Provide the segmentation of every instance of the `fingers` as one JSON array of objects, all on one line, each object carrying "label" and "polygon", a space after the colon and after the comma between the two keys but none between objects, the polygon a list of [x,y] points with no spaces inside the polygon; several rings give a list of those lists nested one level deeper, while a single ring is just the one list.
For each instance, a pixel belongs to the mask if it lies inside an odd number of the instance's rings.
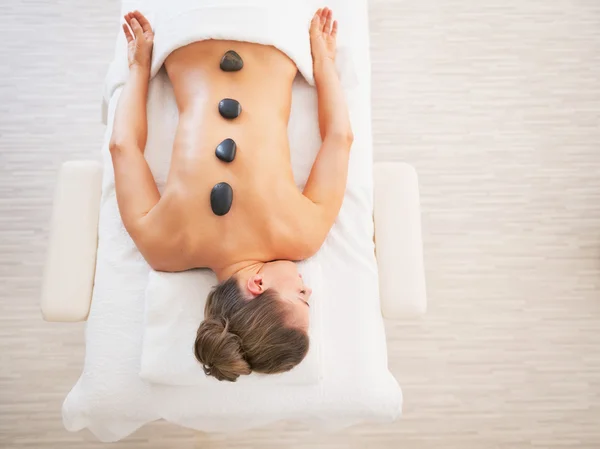
[{"label": "fingers", "polygon": [[137,10],[132,13],[139,23],[141,25],[143,32],[147,32],[152,31],[152,28],[149,21],[148,21],[142,13]]},{"label": "fingers", "polygon": [[325,26],[327,19],[329,8],[325,7],[326,8],[323,8],[320,15],[321,31],[325,32]]},{"label": "fingers", "polygon": [[128,25],[125,23],[123,25],[122,23],[123,30],[126,37],[127,43],[130,43],[133,39],[133,37],[130,30],[129,29]]},{"label": "fingers", "polygon": [[[124,17],[125,21],[133,31],[135,37],[141,36],[144,32],[152,32],[152,28],[150,23],[140,11],[136,10],[128,13]],[[138,29],[139,33],[135,31]]]},{"label": "fingers", "polygon": [[[132,29],[132,25],[131,21],[133,17],[132,12],[128,13],[123,16],[126,24],[128,25],[130,30]],[[131,35],[131,32],[130,33]],[[133,38],[133,35],[132,36]]]},{"label": "fingers", "polygon": [[320,31],[321,29],[320,19],[321,9],[319,9],[314,15],[311,21],[310,28],[310,32],[313,33],[313,32]]},{"label": "fingers", "polygon": [[327,8],[327,13],[325,22],[323,30],[326,34],[329,34],[331,30],[332,20],[333,11]]},{"label": "fingers", "polygon": [[140,24],[135,17],[132,17],[130,23],[131,28],[134,34],[136,39],[143,39],[143,30]]},{"label": "fingers", "polygon": [[336,19],[333,23],[331,34],[332,37],[335,38],[337,37],[338,27],[338,23]]},{"label": "fingers", "polygon": [[319,8],[316,12],[311,21],[311,30],[317,30],[326,34],[331,34],[335,37],[337,34],[337,21],[333,21],[333,11],[327,7],[323,8]]}]

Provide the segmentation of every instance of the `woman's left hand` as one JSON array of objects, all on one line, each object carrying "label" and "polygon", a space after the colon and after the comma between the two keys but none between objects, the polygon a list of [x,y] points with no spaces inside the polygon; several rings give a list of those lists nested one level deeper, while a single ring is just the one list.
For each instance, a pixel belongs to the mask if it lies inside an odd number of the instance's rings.
[{"label": "woman's left hand", "polygon": [[151,26],[148,20],[138,10],[125,14],[124,18],[126,22],[123,26],[123,30],[127,40],[128,50],[128,61],[130,69],[134,65],[150,70],[154,34]]}]

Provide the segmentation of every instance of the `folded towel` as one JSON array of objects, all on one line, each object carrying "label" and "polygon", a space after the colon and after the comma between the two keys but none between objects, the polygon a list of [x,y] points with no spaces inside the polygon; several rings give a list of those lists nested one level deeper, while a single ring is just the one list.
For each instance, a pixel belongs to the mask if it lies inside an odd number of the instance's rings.
[{"label": "folded towel", "polygon": [[[217,283],[215,275],[209,270],[195,270],[187,272],[175,273],[151,272],[146,292],[146,302],[140,376],[147,381],[169,385],[204,385],[209,387],[218,380],[213,377],[205,375],[201,366],[194,356],[193,347],[198,327],[204,316],[204,309],[206,297],[211,287]],[[307,356],[301,363],[289,372],[269,376],[255,373],[238,378],[238,384],[289,385],[302,385],[317,384],[321,375],[320,351],[321,343],[321,304],[322,300],[321,287],[321,267],[317,257],[298,263],[298,268],[307,284],[314,288],[311,302],[309,336],[310,346]]]},{"label": "folded towel", "polygon": [[[244,41],[274,46],[289,56],[295,63],[298,69],[309,85],[314,86],[314,79],[309,34],[309,25],[316,8],[309,2],[294,0],[253,0],[249,2],[238,0],[169,0],[144,4],[140,9],[152,24],[155,34],[151,71],[152,78],[158,73],[168,55],[178,48],[200,40],[215,39]],[[128,74],[127,47],[123,33],[119,33],[115,50],[115,58],[111,63],[104,83],[104,106],[106,106],[117,88],[125,84]],[[355,87],[358,82],[356,69],[350,49],[342,45],[338,45],[336,57],[336,67],[343,87],[347,89]],[[103,111],[103,119],[106,120],[106,111]]]},{"label": "folded towel", "polygon": [[[169,55],[176,49],[194,42],[209,39],[216,39],[244,41],[274,46],[289,56],[295,63],[302,75],[310,85],[314,85],[309,35],[309,25],[314,11],[307,3],[294,0],[255,0],[248,2],[237,0],[169,0],[145,4],[140,10],[151,21],[155,34],[151,71],[152,78],[156,75]],[[122,57],[117,57],[110,65],[105,85],[104,99],[108,101],[116,89],[126,81],[128,69],[124,36],[120,36],[117,43],[117,52],[122,52]]]}]

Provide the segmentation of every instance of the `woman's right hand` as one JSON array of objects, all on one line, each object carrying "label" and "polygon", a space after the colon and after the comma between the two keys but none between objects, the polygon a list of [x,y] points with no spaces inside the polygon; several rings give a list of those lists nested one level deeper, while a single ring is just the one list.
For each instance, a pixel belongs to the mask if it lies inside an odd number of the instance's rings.
[{"label": "woman's right hand", "polygon": [[150,70],[154,35],[150,22],[137,10],[124,15],[125,22],[123,25],[123,30],[127,40],[128,50],[128,59],[129,67],[137,66]]}]

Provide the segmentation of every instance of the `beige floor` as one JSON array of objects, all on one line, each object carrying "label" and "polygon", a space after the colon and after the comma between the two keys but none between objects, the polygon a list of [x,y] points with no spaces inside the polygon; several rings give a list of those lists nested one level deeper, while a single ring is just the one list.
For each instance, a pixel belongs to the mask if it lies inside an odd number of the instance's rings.
[{"label": "beige floor", "polygon": [[[423,320],[387,325],[391,369],[401,383],[405,394],[404,418],[391,425],[357,427],[335,435],[315,436],[294,425],[280,425],[227,439],[204,436],[163,423],[152,424],[112,447],[122,448],[364,448],[600,448],[600,2],[593,0],[467,0],[417,1],[372,0],[370,20],[373,67],[373,119],[376,159],[401,159],[414,163],[420,174],[430,312]],[[112,48],[118,1],[89,2],[28,0],[0,5],[0,330],[0,448],[98,448],[87,433],[70,434],[62,430],[60,404],[80,372],[83,353],[83,325],[44,324],[37,307],[52,192],[57,166],[66,159],[96,157],[103,130],[99,122],[100,89]]]}]

